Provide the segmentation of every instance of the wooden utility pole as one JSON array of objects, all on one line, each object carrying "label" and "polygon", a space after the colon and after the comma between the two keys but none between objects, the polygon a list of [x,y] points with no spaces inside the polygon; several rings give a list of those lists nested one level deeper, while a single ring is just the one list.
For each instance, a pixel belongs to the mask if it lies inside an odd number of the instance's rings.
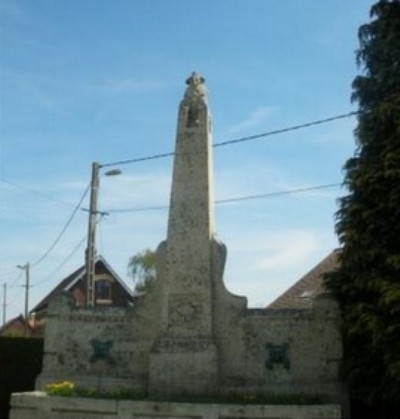
[{"label": "wooden utility pole", "polygon": [[[87,306],[95,306],[95,291],[94,287],[95,279],[96,249],[96,234],[97,216],[98,214],[105,215],[105,212],[98,211],[98,198],[100,183],[99,177],[101,165],[97,162],[92,162],[92,171],[90,189],[90,203],[89,214],[88,231],[86,255],[86,259],[85,264],[86,264],[87,286]],[[105,176],[113,176],[121,174],[121,170],[117,169],[113,169],[104,173]]]},{"label": "wooden utility pole", "polygon": [[4,282],[3,287],[3,310],[2,321],[4,325],[6,321],[6,316],[7,298],[7,284],[8,283]]},{"label": "wooden utility pole", "polygon": [[94,285],[95,269],[96,247],[96,233],[97,211],[99,180],[99,174],[100,164],[96,162],[92,162],[92,172],[90,192],[90,201],[89,216],[88,231],[86,255],[87,292],[87,306],[94,306]]},{"label": "wooden utility pole", "polygon": [[25,308],[24,312],[25,324],[25,336],[27,337],[29,334],[29,299],[30,277],[30,266],[29,262],[22,266],[20,265],[16,266],[20,269],[26,270],[25,271],[25,285],[22,286],[25,288]]}]

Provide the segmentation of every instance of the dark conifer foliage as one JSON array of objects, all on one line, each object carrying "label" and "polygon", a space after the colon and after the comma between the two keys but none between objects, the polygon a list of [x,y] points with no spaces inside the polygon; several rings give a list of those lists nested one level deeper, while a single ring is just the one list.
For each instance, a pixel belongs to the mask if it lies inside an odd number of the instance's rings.
[{"label": "dark conifer foliage", "polygon": [[366,405],[400,405],[400,0],[381,0],[372,7],[370,22],[359,29],[359,49],[357,53],[357,61],[362,73],[354,79],[352,99],[359,104],[358,126],[356,130],[357,149],[355,155],[345,163],[345,185],[349,191],[348,195],[340,199],[336,228],[342,249],[340,269],[327,276],[327,285],[336,295],[341,306],[343,319],[344,359],[344,372],[350,386],[352,396]]}]

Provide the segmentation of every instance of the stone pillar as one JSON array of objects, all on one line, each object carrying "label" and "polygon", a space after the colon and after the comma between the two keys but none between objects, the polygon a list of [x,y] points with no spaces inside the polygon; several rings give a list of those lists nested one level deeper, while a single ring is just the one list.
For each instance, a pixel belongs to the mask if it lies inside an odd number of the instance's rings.
[{"label": "stone pillar", "polygon": [[213,331],[213,284],[222,273],[216,271],[215,266],[221,266],[221,261],[215,260],[221,253],[215,252],[212,161],[211,118],[207,102],[207,94],[203,78],[195,73],[187,80],[188,87],[179,108],[172,191],[171,192],[167,240],[160,245],[158,252],[158,276],[163,285],[162,306],[162,334],[156,341],[150,357],[149,386],[150,395],[165,396],[191,394],[199,395],[214,394],[218,388],[218,373],[217,352]]}]

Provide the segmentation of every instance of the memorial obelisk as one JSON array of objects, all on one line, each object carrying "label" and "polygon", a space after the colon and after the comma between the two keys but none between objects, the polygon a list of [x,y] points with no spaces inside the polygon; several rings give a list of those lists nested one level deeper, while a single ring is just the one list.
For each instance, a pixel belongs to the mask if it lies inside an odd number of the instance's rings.
[{"label": "memorial obelisk", "polygon": [[204,78],[194,72],[187,81],[188,85],[179,109],[172,189],[171,193],[167,240],[161,244],[158,250],[158,277],[162,284],[161,334],[154,345],[150,358],[150,394],[176,395],[189,394],[214,394],[218,386],[218,373],[217,350],[213,330],[213,294],[214,284],[222,273],[215,267],[223,265],[224,256],[223,246],[214,239],[213,177],[212,150],[211,117],[207,101],[207,92]]}]

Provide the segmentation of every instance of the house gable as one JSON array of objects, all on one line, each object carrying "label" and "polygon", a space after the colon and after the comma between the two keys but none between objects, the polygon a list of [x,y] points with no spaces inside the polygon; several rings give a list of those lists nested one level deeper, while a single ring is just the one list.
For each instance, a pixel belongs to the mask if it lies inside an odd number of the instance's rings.
[{"label": "house gable", "polygon": [[270,309],[311,309],[315,298],[326,291],[323,282],[323,275],[333,270],[338,266],[338,250],[334,250],[325,258],[285,292],[270,304],[266,307]]},{"label": "house gable", "polygon": [[[97,305],[107,305],[119,307],[125,307],[132,304],[133,298],[132,293],[122,279],[116,273],[102,256],[96,257],[95,274],[95,286],[103,281],[109,285],[109,298],[96,298]],[[50,291],[30,312],[35,313],[38,319],[42,318],[46,314],[49,303],[58,295],[63,291],[67,291],[72,294],[75,305],[83,307],[86,303],[86,289],[87,285],[86,270],[85,266],[82,266],[59,282],[57,286]],[[104,288],[98,287],[99,292],[103,292],[102,296],[104,297]]]}]

